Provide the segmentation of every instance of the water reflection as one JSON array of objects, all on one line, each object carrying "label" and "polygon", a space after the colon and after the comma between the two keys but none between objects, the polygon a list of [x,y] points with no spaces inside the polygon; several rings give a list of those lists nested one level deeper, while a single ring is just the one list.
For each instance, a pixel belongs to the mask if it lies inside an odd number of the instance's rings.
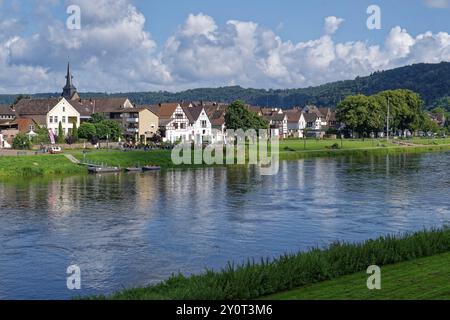
[{"label": "water reflection", "polygon": [[74,263],[82,268],[82,291],[75,294],[109,293],[124,287],[140,286],[159,281],[176,272],[195,273],[203,271],[205,267],[217,269],[224,266],[228,260],[242,261],[248,258],[273,257],[284,253],[325,245],[335,240],[357,241],[387,233],[410,231],[432,226],[441,226],[450,222],[449,196],[450,176],[448,169],[450,162],[449,152],[423,155],[401,155],[312,159],[280,163],[280,173],[275,176],[260,176],[257,167],[212,168],[201,170],[154,172],[143,174],[84,176],[60,179],[7,182],[0,182],[0,298],[70,298],[74,293],[66,289],[66,267]]}]

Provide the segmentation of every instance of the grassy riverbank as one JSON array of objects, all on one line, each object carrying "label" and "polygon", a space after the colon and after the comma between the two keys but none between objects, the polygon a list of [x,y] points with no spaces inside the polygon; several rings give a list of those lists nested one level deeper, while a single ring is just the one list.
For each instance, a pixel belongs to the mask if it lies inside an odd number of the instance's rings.
[{"label": "grassy riverbank", "polygon": [[[413,146],[400,145],[382,140],[368,139],[364,140],[321,140],[309,139],[305,141],[300,139],[288,139],[280,142],[279,155],[280,160],[292,160],[317,157],[332,157],[348,155],[363,156],[374,154],[379,155],[402,153],[420,153],[446,151],[450,150],[450,139],[416,139]],[[28,156],[14,156],[8,157],[0,156],[0,177],[19,177],[82,174],[88,173],[86,169],[70,162],[67,158],[61,155],[32,155]],[[123,168],[135,166],[152,164],[160,166],[164,169],[180,167],[174,165],[171,160],[171,150],[137,151],[126,151],[100,150],[90,151],[86,154],[76,150],[67,152],[73,155],[79,160],[111,166],[119,166]],[[185,165],[182,167],[201,167],[205,165]]]},{"label": "grassy riverbank", "polygon": [[[397,270],[409,275],[414,278],[405,277],[404,287],[417,281],[415,277],[422,275],[427,269],[409,271],[400,265],[388,267],[390,265],[408,261],[421,264],[419,258],[436,256],[432,263],[440,264],[449,257],[441,254],[450,253],[450,228],[445,228],[440,230],[423,231],[396,237],[389,236],[356,244],[336,243],[323,250],[318,249],[293,255],[286,255],[274,260],[269,261],[265,260],[258,263],[252,262],[242,265],[229,264],[224,270],[218,272],[208,271],[204,274],[187,277],[179,274],[160,284],[143,288],[125,290],[106,298],[113,299],[178,299],[199,300],[205,299],[222,300],[235,300],[260,298],[295,289],[288,297],[297,296],[302,289],[297,289],[330,280],[342,281],[341,277],[365,271],[369,265],[377,265],[388,270]],[[367,275],[360,284],[354,277],[355,290],[366,285]],[[326,283],[322,283],[326,294],[329,290]],[[441,284],[444,288],[443,293],[448,286],[448,281]],[[384,281],[389,289],[389,276]],[[397,299],[409,298],[398,294]],[[329,294],[333,296],[331,288]],[[104,297],[92,297],[104,299]],[[419,290],[412,288],[413,291]]]},{"label": "grassy riverbank", "polygon": [[[444,151],[450,150],[450,140],[448,145],[444,143],[446,140],[438,144],[421,145],[411,146],[404,146],[392,143],[388,143],[384,140],[342,140],[323,140],[309,139],[305,141],[298,139],[290,139],[281,141],[280,142],[279,154],[280,160],[291,160],[315,157],[330,157],[344,155],[393,154],[398,153],[414,153]],[[89,152],[84,156],[81,151],[72,153],[82,162],[85,158],[87,162],[102,163],[112,166],[128,167],[133,166],[151,164],[155,164],[165,168],[177,167],[171,162],[171,151],[166,150],[152,151],[129,151],[125,152],[117,151],[100,151]],[[333,144],[338,144],[339,149],[332,149]],[[200,167],[193,165],[190,167]],[[424,139],[420,141],[428,141]]]},{"label": "grassy riverbank", "polygon": [[63,155],[34,155],[31,156],[0,157],[0,178],[19,177],[37,177],[41,176],[81,174],[86,172],[86,169],[72,163]]},{"label": "grassy riverbank", "polygon": [[381,290],[367,290],[366,281],[369,275],[365,272],[361,272],[331,280],[299,288],[289,291],[265,297],[264,299],[277,300],[395,300],[399,299],[404,300],[420,300],[429,299],[450,300],[450,252],[386,266],[381,269]]}]

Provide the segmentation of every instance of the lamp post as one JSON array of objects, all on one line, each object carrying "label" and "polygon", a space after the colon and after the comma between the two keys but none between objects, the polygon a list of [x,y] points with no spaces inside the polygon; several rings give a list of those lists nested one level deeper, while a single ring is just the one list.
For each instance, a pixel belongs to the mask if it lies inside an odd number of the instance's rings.
[{"label": "lamp post", "polygon": [[387,137],[387,142],[389,142],[389,134],[390,130],[389,129],[390,113],[390,100],[388,96],[387,99],[387,127],[386,125],[387,129],[387,135],[386,139]]}]

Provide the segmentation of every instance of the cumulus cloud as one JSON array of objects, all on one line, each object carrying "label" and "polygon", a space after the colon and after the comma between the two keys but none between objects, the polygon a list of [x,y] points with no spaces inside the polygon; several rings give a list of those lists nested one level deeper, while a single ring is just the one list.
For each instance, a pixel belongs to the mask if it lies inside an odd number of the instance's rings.
[{"label": "cumulus cloud", "polygon": [[325,33],[330,35],[335,33],[338,29],[340,25],[344,22],[344,19],[333,16],[330,16],[325,18],[325,28],[324,26]]},{"label": "cumulus cloud", "polygon": [[[344,20],[333,15],[324,19],[324,33],[319,38],[297,43],[282,39],[276,32],[251,21],[230,20],[223,25],[218,25],[213,17],[201,13],[189,15],[172,36],[159,46],[145,28],[146,18],[129,0],[100,0],[95,2],[87,0],[72,0],[69,4],[78,4],[82,10],[82,30],[70,31],[65,28],[65,22],[57,19],[48,19],[32,33],[22,32],[18,19],[11,17],[0,20],[0,88],[1,92],[58,92],[64,81],[63,69],[69,55],[74,66],[75,82],[81,91],[103,91],[178,90],[195,87],[233,85],[237,84],[248,87],[278,88],[303,87],[370,74],[374,71],[392,68],[418,62],[437,62],[450,60],[450,35],[446,32],[435,33],[427,32],[414,36],[399,26],[392,29],[382,45],[371,45],[364,41],[336,42],[332,37]],[[51,14],[51,10],[41,14]]]},{"label": "cumulus cloud", "polygon": [[[336,43],[331,36],[344,20],[334,17],[327,17],[325,21],[325,34],[317,39],[296,43],[284,41],[274,32],[264,28],[253,22],[230,21],[223,27],[219,27],[211,21],[207,24],[214,27],[206,34],[186,34],[187,24],[183,25],[178,33],[170,38],[163,53],[163,61],[179,84],[210,85],[237,83],[245,86],[260,87],[299,87],[322,84],[326,82],[353,78],[359,75],[366,75],[378,70],[392,68],[416,62],[439,62],[443,60],[450,60],[449,34],[444,32],[433,34],[429,32],[414,37],[400,27],[394,27],[386,38],[384,46],[372,45],[362,41]],[[203,14],[189,17],[189,25],[202,25],[205,18]]]}]

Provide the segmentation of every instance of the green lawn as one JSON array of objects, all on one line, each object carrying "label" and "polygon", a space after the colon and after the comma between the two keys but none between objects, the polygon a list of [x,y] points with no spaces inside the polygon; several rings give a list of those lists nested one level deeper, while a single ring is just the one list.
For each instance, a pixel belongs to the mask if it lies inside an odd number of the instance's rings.
[{"label": "green lawn", "polygon": [[110,166],[119,166],[123,168],[135,166],[143,166],[153,164],[163,167],[172,167],[171,155],[171,151],[167,150],[137,151],[125,151],[97,150],[88,152],[84,155],[81,151],[72,151],[71,153],[79,160],[83,162],[103,164]]},{"label": "green lawn", "polygon": [[63,155],[33,155],[31,156],[14,156],[0,157],[0,178],[17,177],[17,176],[22,177],[40,176],[49,175],[74,174],[84,173],[87,169],[73,164]]},{"label": "green lawn", "polygon": [[427,138],[428,139],[418,138],[413,138],[412,141],[413,143],[427,145],[439,145],[450,144],[450,138],[444,138],[446,139],[440,138],[433,139]]},{"label": "green lawn", "polygon": [[265,299],[284,300],[371,300],[375,299],[386,300],[427,299],[441,299],[450,300],[450,253],[443,254],[382,267],[381,270],[381,290],[369,290],[366,285],[366,281],[369,276],[364,272],[354,274],[327,281],[286,292],[266,297]]},{"label": "green lawn", "polygon": [[389,143],[385,140],[379,139],[365,139],[364,141],[361,139],[349,140],[351,139],[337,140],[328,140],[306,139],[306,149],[305,146],[305,140],[301,139],[288,139],[280,141],[280,151],[284,151],[286,147],[287,148],[297,151],[308,151],[325,150],[329,149],[332,145],[337,144],[340,148],[345,149],[373,148],[376,147],[392,147],[396,145]]}]

